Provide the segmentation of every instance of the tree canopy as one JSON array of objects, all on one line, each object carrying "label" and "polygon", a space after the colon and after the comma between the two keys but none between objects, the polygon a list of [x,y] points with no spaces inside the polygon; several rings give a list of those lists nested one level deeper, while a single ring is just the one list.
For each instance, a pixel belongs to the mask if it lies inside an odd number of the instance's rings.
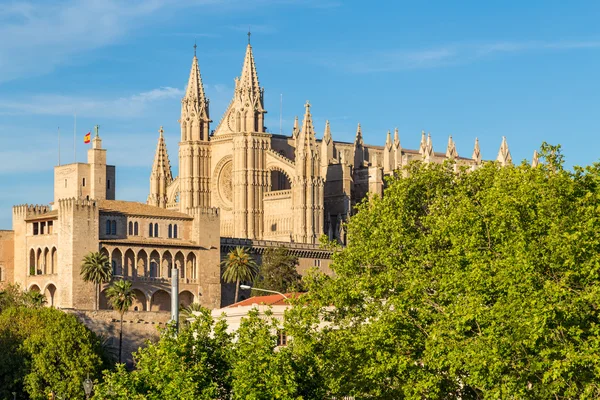
[{"label": "tree canopy", "polygon": [[[279,247],[275,248],[267,248],[262,255],[262,260],[257,278],[255,282],[255,287],[265,289],[286,293],[291,290],[298,291],[301,287],[301,276],[297,271],[298,261],[297,257],[289,253],[285,247]],[[261,295],[264,293],[259,292],[255,293],[252,294]]]},{"label": "tree canopy", "polygon": [[[522,165],[502,167],[491,162],[474,171],[455,173],[453,164],[412,164],[405,172],[409,177],[390,179],[383,198],[373,198],[361,204],[348,225],[348,247],[334,255],[333,269],[336,277],[312,276],[307,280],[308,294],[297,300],[306,306],[293,308],[287,328],[294,337],[293,348],[317,365],[315,378],[332,396],[353,395],[359,398],[412,399],[549,398],[600,398],[600,347],[599,322],[600,280],[600,164],[564,171],[559,147],[542,146],[542,163],[536,167]],[[316,329],[320,316],[330,324]]]}]

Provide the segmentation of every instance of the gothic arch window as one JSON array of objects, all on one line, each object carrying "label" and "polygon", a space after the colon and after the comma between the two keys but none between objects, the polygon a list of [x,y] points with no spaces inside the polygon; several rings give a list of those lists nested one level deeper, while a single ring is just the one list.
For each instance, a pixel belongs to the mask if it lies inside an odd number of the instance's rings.
[{"label": "gothic arch window", "polygon": [[172,238],[173,236],[173,228],[172,224],[169,224],[168,227],[168,238]]},{"label": "gothic arch window", "polygon": [[178,227],[176,223],[173,228],[173,236],[176,240],[178,237]]},{"label": "gothic arch window", "polygon": [[112,220],[111,223],[111,233],[112,235],[116,235],[117,233],[117,225],[115,220]]},{"label": "gothic arch window", "polygon": [[128,235],[133,235],[133,222],[130,221],[128,224]]},{"label": "gothic arch window", "polygon": [[138,222],[135,222],[134,225],[134,235],[137,236],[138,236],[139,232],[138,228],[139,228]]},{"label": "gothic arch window", "polygon": [[106,235],[110,235],[111,231],[111,222],[112,221],[108,220],[106,222],[106,228],[105,233]]},{"label": "gothic arch window", "polygon": [[154,226],[154,235],[155,237],[159,237],[159,228],[157,223],[155,223]]},{"label": "gothic arch window", "polygon": [[154,236],[153,232],[154,234],[153,229],[153,225],[151,222],[149,225],[149,237],[153,237]]}]

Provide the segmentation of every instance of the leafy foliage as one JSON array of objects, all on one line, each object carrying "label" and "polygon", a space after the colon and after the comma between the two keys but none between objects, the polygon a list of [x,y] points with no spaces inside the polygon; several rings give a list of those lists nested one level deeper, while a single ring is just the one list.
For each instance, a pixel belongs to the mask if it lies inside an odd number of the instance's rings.
[{"label": "leafy foliage", "polygon": [[12,398],[12,392],[17,392],[17,398],[46,399],[51,390],[64,398],[83,398],[82,382],[88,374],[92,377],[100,376],[100,371],[107,366],[104,359],[98,338],[73,316],[51,308],[29,308],[20,306],[4,309],[0,315],[0,388],[0,398]]},{"label": "leafy foliage", "polygon": [[80,273],[84,282],[93,282],[96,286],[95,309],[98,309],[99,290],[102,283],[106,283],[110,281],[112,277],[112,270],[107,256],[100,252],[91,252],[84,257],[81,267]]},{"label": "leafy foliage", "polygon": [[[297,272],[298,258],[290,253],[283,247],[271,248],[266,249],[262,257],[262,261],[257,279],[256,278],[255,287],[265,289],[286,293],[291,290],[300,291],[301,287],[301,275]],[[260,295],[263,293],[258,292],[252,295]]]},{"label": "leafy foliage", "polygon": [[[408,178],[390,179],[384,198],[373,198],[361,204],[348,226],[349,246],[334,255],[335,278],[316,275],[307,278],[308,294],[297,300],[304,307],[295,307],[289,317],[288,329],[294,337],[295,354],[304,357],[306,366],[313,366],[315,384],[325,387],[329,396],[353,395],[358,398],[411,399],[552,398],[600,398],[600,328],[598,300],[600,296],[600,164],[565,172],[560,148],[544,144],[541,154],[544,160],[536,169],[526,165],[502,167],[491,162],[474,171],[455,173],[453,164],[414,164],[407,168]],[[317,327],[322,317],[326,326]]]},{"label": "leafy foliage", "polygon": [[236,284],[235,297],[235,302],[238,301],[239,288],[240,282],[253,282],[258,273],[259,267],[250,255],[247,249],[239,246],[229,252],[221,264],[225,269],[222,277],[225,282]]}]

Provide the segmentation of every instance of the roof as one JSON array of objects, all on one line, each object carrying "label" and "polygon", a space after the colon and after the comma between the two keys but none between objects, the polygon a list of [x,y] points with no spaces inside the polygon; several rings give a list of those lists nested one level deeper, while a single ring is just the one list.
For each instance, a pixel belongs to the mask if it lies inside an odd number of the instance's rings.
[{"label": "roof", "polygon": [[134,202],[114,200],[100,200],[98,203],[99,210],[106,213],[118,213],[137,216],[158,217],[172,218],[192,220],[193,219],[190,215],[154,206],[143,204],[138,202]]},{"label": "roof", "polygon": [[51,210],[44,213],[36,214],[32,214],[28,216],[25,220],[28,221],[37,220],[50,219],[54,219],[58,217],[58,210]]},{"label": "roof", "polygon": [[[231,308],[247,306],[258,305],[268,305],[272,306],[275,305],[279,306],[280,305],[284,306],[288,305],[288,300],[280,294],[271,294],[273,295],[259,296],[255,296],[238,302],[230,305],[224,308]],[[289,298],[301,295],[300,293],[286,293],[285,297]]]}]

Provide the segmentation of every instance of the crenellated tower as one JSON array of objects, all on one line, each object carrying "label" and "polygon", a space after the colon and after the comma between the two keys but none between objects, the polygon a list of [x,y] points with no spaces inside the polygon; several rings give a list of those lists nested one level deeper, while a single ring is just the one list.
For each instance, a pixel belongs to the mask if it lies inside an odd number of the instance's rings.
[{"label": "crenellated tower", "polygon": [[324,219],[324,191],[324,181],[320,171],[320,152],[317,147],[316,138],[308,101],[305,106],[305,113],[303,123],[297,138],[297,146],[295,150],[295,174],[292,189],[292,194],[294,221],[294,241],[304,243],[317,243],[319,236],[323,233]]},{"label": "crenellated tower", "polygon": [[173,180],[171,168],[166,145],[163,134],[163,128],[161,125],[159,132],[159,136],[158,143],[154,160],[150,180],[150,192],[147,203],[151,205],[163,208],[166,208],[168,202],[167,189]]},{"label": "crenellated tower", "polygon": [[210,125],[209,108],[209,102],[205,95],[196,53],[194,55],[185,95],[182,100],[180,123],[181,131],[181,140],[179,144],[179,177],[180,211],[186,212],[188,208],[197,207],[210,207],[210,160],[211,156],[209,142]]}]

